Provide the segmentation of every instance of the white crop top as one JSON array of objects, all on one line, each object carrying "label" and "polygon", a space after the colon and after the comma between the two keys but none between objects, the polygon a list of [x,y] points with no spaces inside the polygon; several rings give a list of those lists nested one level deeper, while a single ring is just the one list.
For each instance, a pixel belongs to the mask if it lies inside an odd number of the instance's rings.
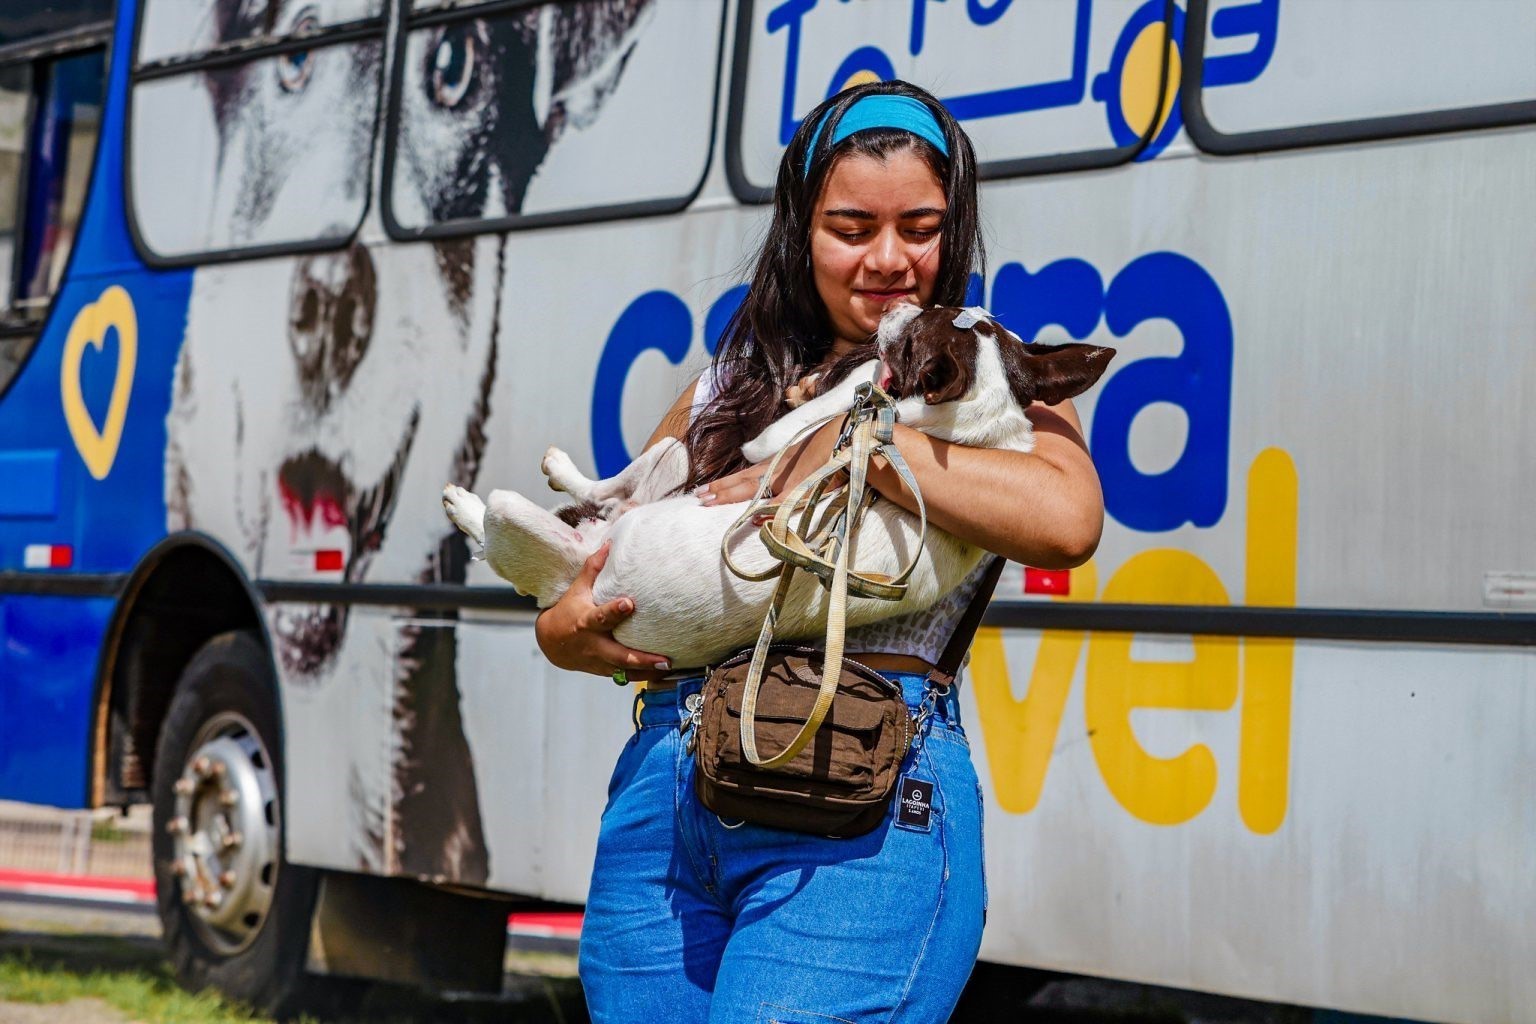
[{"label": "white crop top", "polygon": [[[936,665],[957,625],[974,598],[991,561],[998,556],[992,555],[987,557],[955,588],[928,609],[892,617],[846,631],[845,649],[850,652],[909,654]],[[695,418],[714,396],[715,384],[712,363],[700,375],[692,401],[690,419]]]}]

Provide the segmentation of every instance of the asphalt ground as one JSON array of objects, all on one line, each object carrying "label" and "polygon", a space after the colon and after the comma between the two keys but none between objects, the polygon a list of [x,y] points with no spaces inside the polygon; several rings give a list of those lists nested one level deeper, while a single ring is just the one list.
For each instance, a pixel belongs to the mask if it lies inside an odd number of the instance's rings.
[{"label": "asphalt ground", "polygon": [[[1022,1024],[1360,1024],[1387,1024],[1383,1020],[1134,984],[1054,975],[980,963],[952,1020],[959,1024],[1018,1022]],[[82,976],[94,971],[137,971],[161,977],[166,973],[153,906],[0,892],[0,960],[17,956]],[[572,939],[509,935],[505,984],[501,996],[440,999],[392,986],[377,986],[342,1016],[325,1018],[340,1023],[387,1020],[399,1024],[463,1024],[547,1021],[574,1024],[587,1020],[576,976],[576,944]],[[0,1000],[0,1024],[124,1024],[132,1019],[97,999],[41,1005]]]}]

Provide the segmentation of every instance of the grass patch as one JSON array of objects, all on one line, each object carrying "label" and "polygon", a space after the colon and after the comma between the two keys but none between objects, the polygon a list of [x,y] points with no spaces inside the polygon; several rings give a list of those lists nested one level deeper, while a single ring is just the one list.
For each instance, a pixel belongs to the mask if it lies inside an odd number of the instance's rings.
[{"label": "grass patch", "polygon": [[0,1000],[41,1004],[63,1003],[75,999],[100,999],[133,1020],[180,1024],[250,1024],[264,1020],[212,993],[191,994],[178,987],[156,948],[130,940],[101,937],[59,937],[30,934],[27,945],[0,951]]}]

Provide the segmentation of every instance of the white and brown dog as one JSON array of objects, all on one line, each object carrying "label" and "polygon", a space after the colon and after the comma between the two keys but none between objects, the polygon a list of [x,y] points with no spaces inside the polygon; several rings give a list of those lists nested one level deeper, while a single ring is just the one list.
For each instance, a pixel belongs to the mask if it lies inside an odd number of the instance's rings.
[{"label": "white and brown dog", "polygon": [[[628,594],[637,611],[615,629],[615,638],[630,647],[667,656],[673,665],[705,665],[754,641],[774,583],[740,581],[721,563],[721,542],[743,510],[741,504],[705,506],[691,495],[676,495],[688,473],[687,451],[679,441],[668,439],[653,446],[621,473],[601,482],[583,477],[565,453],[551,447],[541,465],[552,486],[584,502],[560,516],[511,491],[493,491],[486,503],[457,485],[445,488],[442,501],[451,520],[484,549],[490,567],[545,608],[562,597],[592,553],[609,540],[612,551],[592,590],[599,604]],[[782,417],[742,449],[751,464],[770,458],[804,428],[848,411],[859,383],[877,379],[897,403],[899,421],[934,437],[968,446],[1031,451],[1035,440],[1025,409],[1036,400],[1052,405],[1081,393],[1098,381],[1115,350],[1085,344],[1027,345],[981,311],[900,305],[886,313],[877,332],[877,355],[825,392]],[[900,603],[849,597],[848,628],[929,607],[961,582],[985,554],[980,548],[933,529]],[[919,542],[917,517],[892,503],[880,502],[865,519],[858,539],[856,561],[860,571],[896,574]],[[826,591],[807,573],[792,585],[777,622],[779,639],[817,637],[825,629]],[[748,572],[769,568],[773,559],[752,532],[743,530],[730,542],[733,559]]]}]

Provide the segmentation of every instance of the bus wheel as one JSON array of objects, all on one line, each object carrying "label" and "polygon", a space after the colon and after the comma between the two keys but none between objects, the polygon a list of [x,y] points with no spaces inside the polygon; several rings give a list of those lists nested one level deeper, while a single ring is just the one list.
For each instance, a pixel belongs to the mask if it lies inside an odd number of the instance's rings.
[{"label": "bus wheel", "polygon": [[304,962],[316,887],[315,871],[283,862],[282,764],[275,676],[267,650],[251,631],[231,631],[212,638],[193,657],[180,678],[158,740],[152,786],[154,813],[153,848],[158,910],[164,938],[178,981],[193,991],[211,987],[268,1013],[288,1013],[306,1000]]}]

